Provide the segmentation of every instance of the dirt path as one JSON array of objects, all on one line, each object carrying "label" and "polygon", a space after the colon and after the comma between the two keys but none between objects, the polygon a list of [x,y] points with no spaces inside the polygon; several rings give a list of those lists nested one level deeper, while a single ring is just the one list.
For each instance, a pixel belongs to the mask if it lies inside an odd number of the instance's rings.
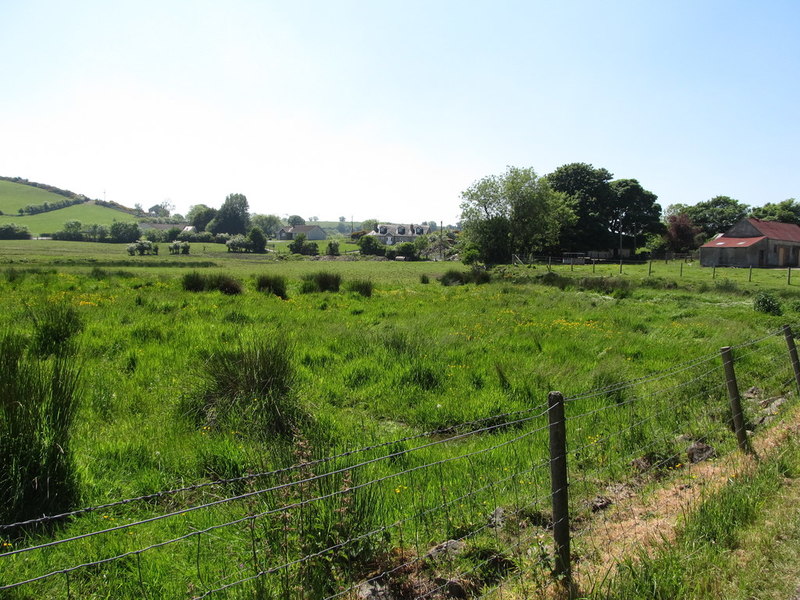
[{"label": "dirt path", "polygon": [[[646,495],[624,486],[610,489],[606,495],[612,502],[609,508],[596,514],[575,536],[574,548],[580,558],[574,565],[575,580],[582,591],[590,591],[612,574],[618,562],[665,541],[674,540],[677,525],[682,516],[696,507],[704,497],[718,490],[729,480],[746,475],[756,464],[755,458],[739,451],[724,457],[687,466],[669,485]],[[757,455],[763,457],[770,455],[790,436],[800,434],[800,407],[795,406],[784,414],[781,420],[753,437],[752,442]]]}]

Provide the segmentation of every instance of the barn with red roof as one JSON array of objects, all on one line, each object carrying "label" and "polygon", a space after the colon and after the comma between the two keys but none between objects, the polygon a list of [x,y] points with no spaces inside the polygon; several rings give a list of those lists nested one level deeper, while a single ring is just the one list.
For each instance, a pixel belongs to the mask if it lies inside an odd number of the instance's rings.
[{"label": "barn with red roof", "polygon": [[702,266],[769,267],[784,267],[800,265],[800,225],[748,218],[739,222],[728,231],[704,244],[700,248],[700,261]]}]

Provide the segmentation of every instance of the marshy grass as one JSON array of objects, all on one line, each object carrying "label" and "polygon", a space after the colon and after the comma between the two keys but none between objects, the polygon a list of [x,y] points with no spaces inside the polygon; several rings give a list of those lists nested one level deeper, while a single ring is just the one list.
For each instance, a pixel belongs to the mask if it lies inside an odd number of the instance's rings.
[{"label": "marshy grass", "polygon": [[302,277],[301,292],[304,293],[329,292],[338,292],[342,282],[342,274],[325,271],[318,272],[307,274]]},{"label": "marshy grass", "polygon": [[286,278],[280,275],[273,275],[261,274],[256,276],[255,285],[256,291],[274,295],[284,300],[288,299],[287,288],[287,282]]},{"label": "marshy grass", "polygon": [[237,295],[243,293],[244,289],[240,281],[229,275],[221,273],[209,274],[205,274],[194,271],[184,275],[182,279],[182,286],[184,290],[192,292],[200,292],[217,290],[227,295]]},{"label": "marshy grass", "polygon": [[0,335],[0,523],[10,523],[32,518],[45,514],[64,512],[74,507],[79,495],[78,481],[72,449],[73,426],[80,403],[80,370],[74,358],[61,353],[49,359],[29,354],[25,338],[6,329]]},{"label": "marshy grass", "polygon": [[261,336],[253,336],[231,343],[221,343],[204,352],[196,372],[200,387],[185,407],[199,422],[211,427],[230,425],[247,430],[256,435],[278,434],[286,436],[302,426],[309,416],[302,407],[295,390],[296,376],[294,348],[282,339],[265,333]]}]

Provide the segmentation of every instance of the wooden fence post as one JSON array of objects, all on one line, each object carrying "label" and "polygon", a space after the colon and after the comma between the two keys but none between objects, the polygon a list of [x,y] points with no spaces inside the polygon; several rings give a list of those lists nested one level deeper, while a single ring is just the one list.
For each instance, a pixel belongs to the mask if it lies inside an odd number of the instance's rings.
[{"label": "wooden fence post", "polygon": [[648,272],[648,277],[651,276],[652,270],[652,261],[653,260],[649,261]]},{"label": "wooden fence post", "polygon": [[791,285],[791,272],[792,270],[790,265],[787,270],[787,285]]},{"label": "wooden fence post", "polygon": [[748,279],[748,283],[752,281],[752,265],[749,265]]},{"label": "wooden fence post", "polygon": [[745,429],[739,392],[735,374],[732,352],[730,347],[724,347],[720,349],[722,357],[725,376],[732,414],[734,429],[737,439],[739,448],[744,452],[752,453],[752,449]]},{"label": "wooden fence post", "polygon": [[783,330],[785,338],[789,351],[796,384],[797,386],[798,392],[800,392],[800,362],[798,359],[798,354],[797,350],[791,329],[789,325],[784,325]]},{"label": "wooden fence post", "polygon": [[715,264],[712,268],[712,280],[714,280],[716,275],[716,266]]},{"label": "wooden fence post", "polygon": [[623,263],[622,258],[620,258],[619,269],[619,273],[622,274],[623,270]]},{"label": "wooden fence post", "polygon": [[684,264],[682,260],[680,263],[680,275],[678,276],[682,277],[683,273],[683,266]]},{"label": "wooden fence post", "polygon": [[566,427],[563,394],[555,391],[548,394],[549,415],[550,461],[554,540],[555,565],[554,573],[568,589],[572,588],[570,557],[570,538],[569,507],[566,446]]}]

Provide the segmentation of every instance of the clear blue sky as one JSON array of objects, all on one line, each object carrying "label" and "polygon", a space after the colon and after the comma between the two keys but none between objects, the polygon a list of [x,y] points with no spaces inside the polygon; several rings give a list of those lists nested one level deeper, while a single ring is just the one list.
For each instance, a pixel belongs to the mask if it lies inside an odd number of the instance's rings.
[{"label": "clear blue sky", "polygon": [[24,177],[100,198],[147,207],[169,198],[181,213],[197,202],[218,207],[229,192],[245,193],[254,212],[311,217],[456,222],[461,191],[483,176],[503,172],[507,165],[531,167],[543,175],[568,162],[586,162],[610,170],[617,178],[633,178],[658,195],[662,207],[728,195],[754,206],[800,196],[800,35],[800,3],[787,1],[545,1],[330,0],[118,1],[0,0],[0,175]]}]

